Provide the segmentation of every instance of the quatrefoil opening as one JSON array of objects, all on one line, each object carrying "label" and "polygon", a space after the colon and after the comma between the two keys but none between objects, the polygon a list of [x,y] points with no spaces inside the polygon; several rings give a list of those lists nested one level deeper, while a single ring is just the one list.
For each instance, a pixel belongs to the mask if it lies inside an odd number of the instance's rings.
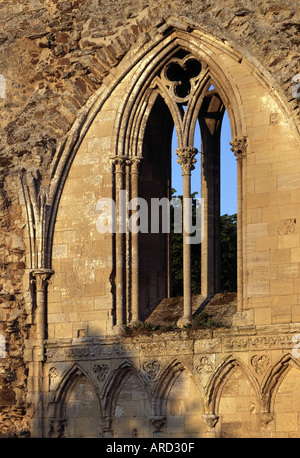
[{"label": "quatrefoil opening", "polygon": [[200,74],[202,68],[201,63],[191,56],[188,56],[182,60],[175,58],[166,66],[164,74],[166,82],[169,84],[174,96],[182,102],[187,101],[195,86],[196,81]]}]

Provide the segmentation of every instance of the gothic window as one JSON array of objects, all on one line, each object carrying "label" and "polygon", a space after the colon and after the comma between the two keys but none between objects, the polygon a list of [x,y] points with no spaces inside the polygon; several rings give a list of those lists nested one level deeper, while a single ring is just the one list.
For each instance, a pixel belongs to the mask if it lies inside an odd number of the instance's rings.
[{"label": "gothic window", "polygon": [[[144,86],[137,84],[130,98],[130,103],[124,110],[118,133],[117,154],[114,158],[114,192],[117,199],[120,190],[127,190],[129,198],[139,198],[146,202],[148,210],[148,219],[146,223],[139,221],[140,226],[136,232],[131,231],[126,236],[116,233],[115,244],[116,286],[115,325],[146,319],[161,302],[172,294],[172,237],[170,232],[163,230],[163,213],[166,209],[164,205],[166,201],[171,202],[172,194],[172,136],[175,129],[177,141],[176,155],[177,165],[181,172],[183,195],[182,235],[183,265],[183,317],[179,323],[184,325],[191,322],[192,312],[192,296],[191,277],[192,267],[191,248],[193,244],[201,244],[201,273],[198,280],[201,285],[201,293],[205,298],[221,291],[220,222],[220,138],[225,106],[210,72],[210,67],[184,48],[178,50],[164,59],[148,79]],[[196,225],[192,228],[191,178],[197,162],[201,169],[201,197]],[[152,206],[154,201],[160,212],[160,229],[153,231],[153,219]],[[195,133],[197,128],[200,140],[195,145]],[[134,212],[132,207],[127,215],[131,217]],[[136,213],[138,221],[140,213],[137,205]]]},{"label": "gothic window", "polygon": [[[143,154],[144,160],[140,175],[140,195],[146,198],[149,203],[154,198],[172,197],[172,174],[171,159],[172,131],[175,125],[177,140],[177,167],[181,168],[185,198],[191,196],[190,180],[197,160],[201,166],[201,203],[204,207],[202,215],[204,219],[201,249],[201,293],[205,296],[219,292],[221,288],[220,259],[220,141],[221,129],[225,108],[220,96],[212,84],[208,68],[188,52],[180,49],[158,73],[154,85],[157,95],[148,118],[143,141]],[[147,305],[146,316],[164,298],[171,295],[172,287],[171,265],[172,259],[170,234],[140,234],[139,242],[140,252],[140,300]],[[190,274],[191,268],[191,247],[183,242],[183,269],[185,273],[183,299],[188,302],[185,312],[186,316],[190,313],[191,304],[187,297],[191,296]],[[194,145],[195,128],[200,128],[201,138],[200,144]]]}]

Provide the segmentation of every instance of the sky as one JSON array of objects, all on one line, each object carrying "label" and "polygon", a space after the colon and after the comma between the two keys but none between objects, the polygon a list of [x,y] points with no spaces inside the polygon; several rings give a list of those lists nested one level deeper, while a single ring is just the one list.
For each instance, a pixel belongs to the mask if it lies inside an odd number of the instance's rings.
[{"label": "sky", "polygon": [[[233,152],[230,149],[231,133],[229,119],[225,110],[221,132],[221,215],[226,214],[233,215],[231,214],[237,213],[237,168],[236,159]],[[176,162],[177,158],[175,151],[177,147],[177,143],[175,131],[174,132],[172,146],[172,187],[176,189],[178,195],[182,195],[182,178],[180,165]],[[201,178],[200,169],[201,161],[198,152],[195,168],[192,172],[191,183],[191,192],[198,192],[197,198],[201,196]],[[194,145],[200,152],[201,148],[199,129],[196,130]]]}]

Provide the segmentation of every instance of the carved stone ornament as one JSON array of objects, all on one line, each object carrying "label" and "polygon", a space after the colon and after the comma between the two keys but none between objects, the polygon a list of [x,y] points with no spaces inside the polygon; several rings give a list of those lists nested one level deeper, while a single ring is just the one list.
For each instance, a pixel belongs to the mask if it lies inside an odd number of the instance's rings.
[{"label": "carved stone ornament", "polygon": [[205,424],[209,427],[212,428],[216,425],[220,417],[214,414],[204,414],[203,416],[202,414],[202,419]]},{"label": "carved stone ornament", "polygon": [[59,373],[56,367],[51,367],[49,371],[49,380],[50,388],[51,388],[56,378],[58,377]]},{"label": "carved stone ornament", "polygon": [[296,218],[292,218],[281,221],[277,231],[279,235],[287,235],[292,234],[295,232],[296,228]]},{"label": "carved stone ornament", "polygon": [[202,371],[208,372],[212,372],[213,370],[213,366],[209,360],[208,357],[202,357],[201,356],[199,365],[196,367],[196,371],[200,373]]},{"label": "carved stone ornament", "polygon": [[129,158],[126,156],[115,156],[111,158],[111,162],[114,166],[115,173],[124,173],[126,165],[128,165]]},{"label": "carved stone ornament", "polygon": [[35,284],[36,288],[36,292],[37,291],[45,292],[47,286],[51,283],[50,280],[51,275],[55,272],[54,271],[50,269],[37,269],[31,271],[31,276],[33,277],[31,281],[31,284]]},{"label": "carved stone ornament", "polygon": [[270,422],[274,420],[274,415],[271,413],[267,412],[263,412],[258,415],[258,416],[260,423],[262,427],[266,427],[268,426]]},{"label": "carved stone ornament", "polygon": [[102,435],[102,437],[107,438],[111,437],[113,436],[112,423],[112,417],[108,416],[109,417],[102,417],[99,421],[99,429]]},{"label": "carved stone ornament", "polygon": [[156,360],[152,360],[150,361],[145,361],[142,366],[142,368],[145,374],[149,381],[153,381],[157,378],[161,368],[160,363]]},{"label": "carved stone ornament", "polygon": [[130,173],[133,174],[138,174],[143,159],[144,158],[135,156],[135,157],[130,158],[130,162],[131,168]]},{"label": "carved stone ornament", "polygon": [[109,366],[106,364],[94,364],[93,366],[93,370],[97,377],[98,381],[104,381],[109,371]]},{"label": "carved stone ornament", "polygon": [[256,355],[251,358],[251,363],[254,368],[256,373],[259,375],[263,375],[265,372],[267,368],[270,363],[270,360],[268,356],[266,355]]},{"label": "carved stone ornament", "polygon": [[242,157],[246,154],[247,144],[247,138],[245,137],[237,137],[229,144],[232,146],[231,151],[233,152],[237,159]]},{"label": "carved stone ornament", "polygon": [[65,428],[67,424],[67,420],[65,419],[58,418],[54,418],[50,420],[50,425],[49,423],[50,428],[49,437],[54,438],[64,438],[64,434]]},{"label": "carved stone ornament", "polygon": [[176,149],[176,153],[178,156],[177,163],[181,165],[182,171],[182,175],[190,175],[192,170],[194,170],[194,165],[196,162],[195,156],[198,152],[197,148],[191,147],[182,147],[184,148],[180,148]]},{"label": "carved stone ornament", "polygon": [[162,427],[165,425],[166,421],[166,417],[164,416],[151,416],[150,418],[150,422],[152,423],[154,430],[156,433],[161,431]]}]

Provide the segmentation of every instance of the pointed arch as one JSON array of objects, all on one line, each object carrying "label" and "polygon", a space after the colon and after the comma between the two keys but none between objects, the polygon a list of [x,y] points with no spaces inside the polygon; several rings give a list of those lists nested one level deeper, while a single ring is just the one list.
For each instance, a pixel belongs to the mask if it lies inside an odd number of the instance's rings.
[{"label": "pointed arch", "polygon": [[162,415],[162,412],[164,412],[168,395],[171,389],[177,378],[185,369],[182,363],[176,359],[175,359],[163,370],[157,382],[154,390],[153,399],[154,399],[153,404],[153,411],[154,409],[153,415]]},{"label": "pointed arch", "polygon": [[157,381],[153,391],[153,415],[165,415],[166,410],[166,406],[168,398],[173,386],[180,375],[185,371],[192,379],[196,386],[199,391],[199,395],[200,401],[204,409],[204,393],[198,379],[193,372],[187,365],[187,364],[177,359],[174,359],[167,365],[161,373]]},{"label": "pointed arch", "polygon": [[57,418],[65,418],[65,410],[68,399],[72,390],[76,385],[81,378],[86,378],[93,388],[99,400],[99,407],[101,412],[102,412],[100,400],[100,394],[98,386],[94,379],[76,362],[62,377],[61,382],[60,382],[54,395],[53,403],[54,405],[54,416]]},{"label": "pointed arch", "polygon": [[[103,150],[107,159],[107,176],[111,172],[112,188],[108,191],[116,196],[127,187],[131,192],[131,197],[136,197],[138,192],[139,178],[138,166],[140,161],[131,160],[136,156],[142,156],[142,141],[151,107],[160,93],[156,83],[164,67],[175,55],[178,50],[183,50],[198,59],[205,70],[195,101],[201,105],[194,105],[191,118],[191,128],[188,138],[189,143],[193,133],[193,124],[196,120],[195,114],[201,109],[202,97],[212,84],[219,95],[230,119],[232,137],[238,142],[243,141],[246,156],[246,116],[244,112],[241,79],[236,76],[234,69],[238,69],[242,74],[248,74],[260,84],[270,87],[264,76],[259,74],[257,68],[225,44],[196,30],[173,29],[164,36],[155,36],[132,58],[129,53],[118,66],[117,77],[110,76],[81,112],[68,137],[58,150],[53,162],[51,173],[52,180],[46,207],[47,212],[45,227],[47,234],[44,238],[47,242],[45,258],[48,268],[52,263],[52,245],[56,215],[67,175],[77,151],[88,129],[96,118],[98,113],[105,116],[104,105],[108,100],[105,110],[111,105],[113,114]],[[109,328],[146,317],[140,317],[140,284],[138,280],[139,269],[139,241],[137,236],[120,237],[116,236],[117,242],[112,241],[112,271],[109,278],[112,285],[112,294],[107,296],[107,306],[112,312],[107,319]],[[245,167],[239,166],[239,180],[238,189],[241,196],[238,200],[238,287],[238,312],[242,311],[248,300],[242,287],[246,282],[244,265],[246,264],[246,228],[245,211],[242,217],[243,200],[246,190]],[[134,280],[130,286],[118,277],[124,276],[125,255],[128,254],[130,271],[127,278],[131,275]],[[163,299],[160,292],[151,297],[150,311]],[[119,155],[118,164],[120,171],[116,172],[116,166],[109,168],[111,155]],[[117,292],[114,285],[124,285],[127,293],[127,299],[119,287]],[[157,272],[151,273],[151,281],[157,276]],[[115,268],[118,263],[120,267],[118,273]],[[118,261],[114,256],[118,251]],[[121,249],[116,251],[116,244]],[[120,180],[116,181],[116,174]]]},{"label": "pointed arch", "polygon": [[206,408],[208,414],[216,414],[218,411],[219,403],[221,396],[222,391],[226,383],[233,373],[238,369],[242,372],[246,379],[254,390],[254,392],[259,404],[261,404],[260,393],[259,387],[256,379],[240,359],[234,355],[231,355],[222,361],[214,373],[209,381],[206,391]]},{"label": "pointed arch", "polygon": [[163,420],[163,426],[166,437],[171,437],[183,434],[187,431],[194,437],[204,437],[207,429],[203,415],[205,411],[204,391],[197,376],[187,362],[176,358],[169,362],[160,375],[155,386],[153,394],[153,418],[158,418]]},{"label": "pointed arch", "polygon": [[109,378],[104,388],[103,403],[103,407],[105,416],[113,426],[114,437],[148,437],[151,433],[149,418],[151,415],[151,391],[148,383],[141,371],[136,368],[133,363],[126,360],[115,369]]},{"label": "pointed arch", "polygon": [[270,413],[274,413],[274,406],[276,398],[277,393],[283,381],[287,375],[289,371],[293,368],[300,370],[300,363],[289,353],[281,358],[269,371],[265,378],[265,381],[262,387],[262,402],[263,412]]},{"label": "pointed arch", "polygon": [[[119,107],[111,143],[111,150],[118,154],[141,155],[141,136],[145,130],[146,121],[159,90],[155,88],[155,80],[157,73],[170,58],[180,49],[184,49],[200,59],[204,63],[209,66],[209,72],[204,79],[202,90],[213,84],[221,97],[229,116],[233,138],[245,135],[245,131],[243,107],[238,90],[232,78],[222,70],[222,63],[217,61],[217,55],[209,48],[216,45],[215,40],[195,32],[189,32],[174,28],[166,37],[156,37],[137,53],[134,58],[129,57],[122,62],[122,72],[118,78],[111,78],[94,94],[80,111],[76,120],[67,137],[62,141],[57,150],[51,166],[51,182],[48,197],[45,229],[45,267],[51,267],[51,255],[55,221],[59,203],[67,176],[75,156],[89,128],[105,103],[120,83],[126,81],[126,90],[122,99],[123,105]],[[241,56],[236,56],[226,45],[218,44],[227,54],[234,55],[237,61],[241,61]],[[142,59],[147,65],[138,65]],[[198,110],[201,97],[198,97],[197,106]],[[196,122],[195,115],[192,119]]]},{"label": "pointed arch", "polygon": [[[221,70],[222,64],[216,61],[207,48],[207,53],[203,52],[203,46],[196,46],[192,42],[190,33],[178,30],[174,30],[172,34],[167,36],[164,41],[155,46],[148,52],[147,61],[147,66],[142,66],[142,70],[133,72],[128,79],[129,90],[124,98],[123,106],[120,110],[115,124],[114,142],[117,155],[137,155],[137,150],[130,150],[130,138],[140,136],[133,130],[142,123],[133,121],[144,114],[140,107],[144,106],[150,91],[157,90],[164,99],[173,117],[177,132],[181,131],[179,122],[181,118],[177,105],[171,99],[158,77],[162,69],[179,50],[184,50],[201,61],[202,67],[200,81],[196,92],[190,118],[184,123],[190,125],[185,142],[183,138],[184,131],[179,136],[179,146],[187,146],[183,143],[191,143],[197,118],[196,110],[199,110],[205,93],[211,84],[218,90],[228,112],[232,129],[232,136],[245,135],[244,117],[242,103],[239,97],[239,92],[232,79]],[[194,35],[192,41],[196,41]]]},{"label": "pointed arch", "polygon": [[132,375],[137,378],[137,379],[143,387],[149,399],[149,402],[151,402],[151,390],[148,383],[146,379],[142,374],[131,362],[126,360],[119,365],[114,371],[112,371],[105,384],[103,391],[102,399],[103,411],[106,417],[112,417],[114,414],[117,401],[122,388],[126,382]]},{"label": "pointed arch", "polygon": [[49,437],[54,437],[56,429],[59,435],[56,437],[100,437],[100,427],[102,416],[102,411],[100,399],[100,393],[97,384],[79,364],[75,363],[63,376],[54,394],[53,404],[49,405],[50,421]]}]

